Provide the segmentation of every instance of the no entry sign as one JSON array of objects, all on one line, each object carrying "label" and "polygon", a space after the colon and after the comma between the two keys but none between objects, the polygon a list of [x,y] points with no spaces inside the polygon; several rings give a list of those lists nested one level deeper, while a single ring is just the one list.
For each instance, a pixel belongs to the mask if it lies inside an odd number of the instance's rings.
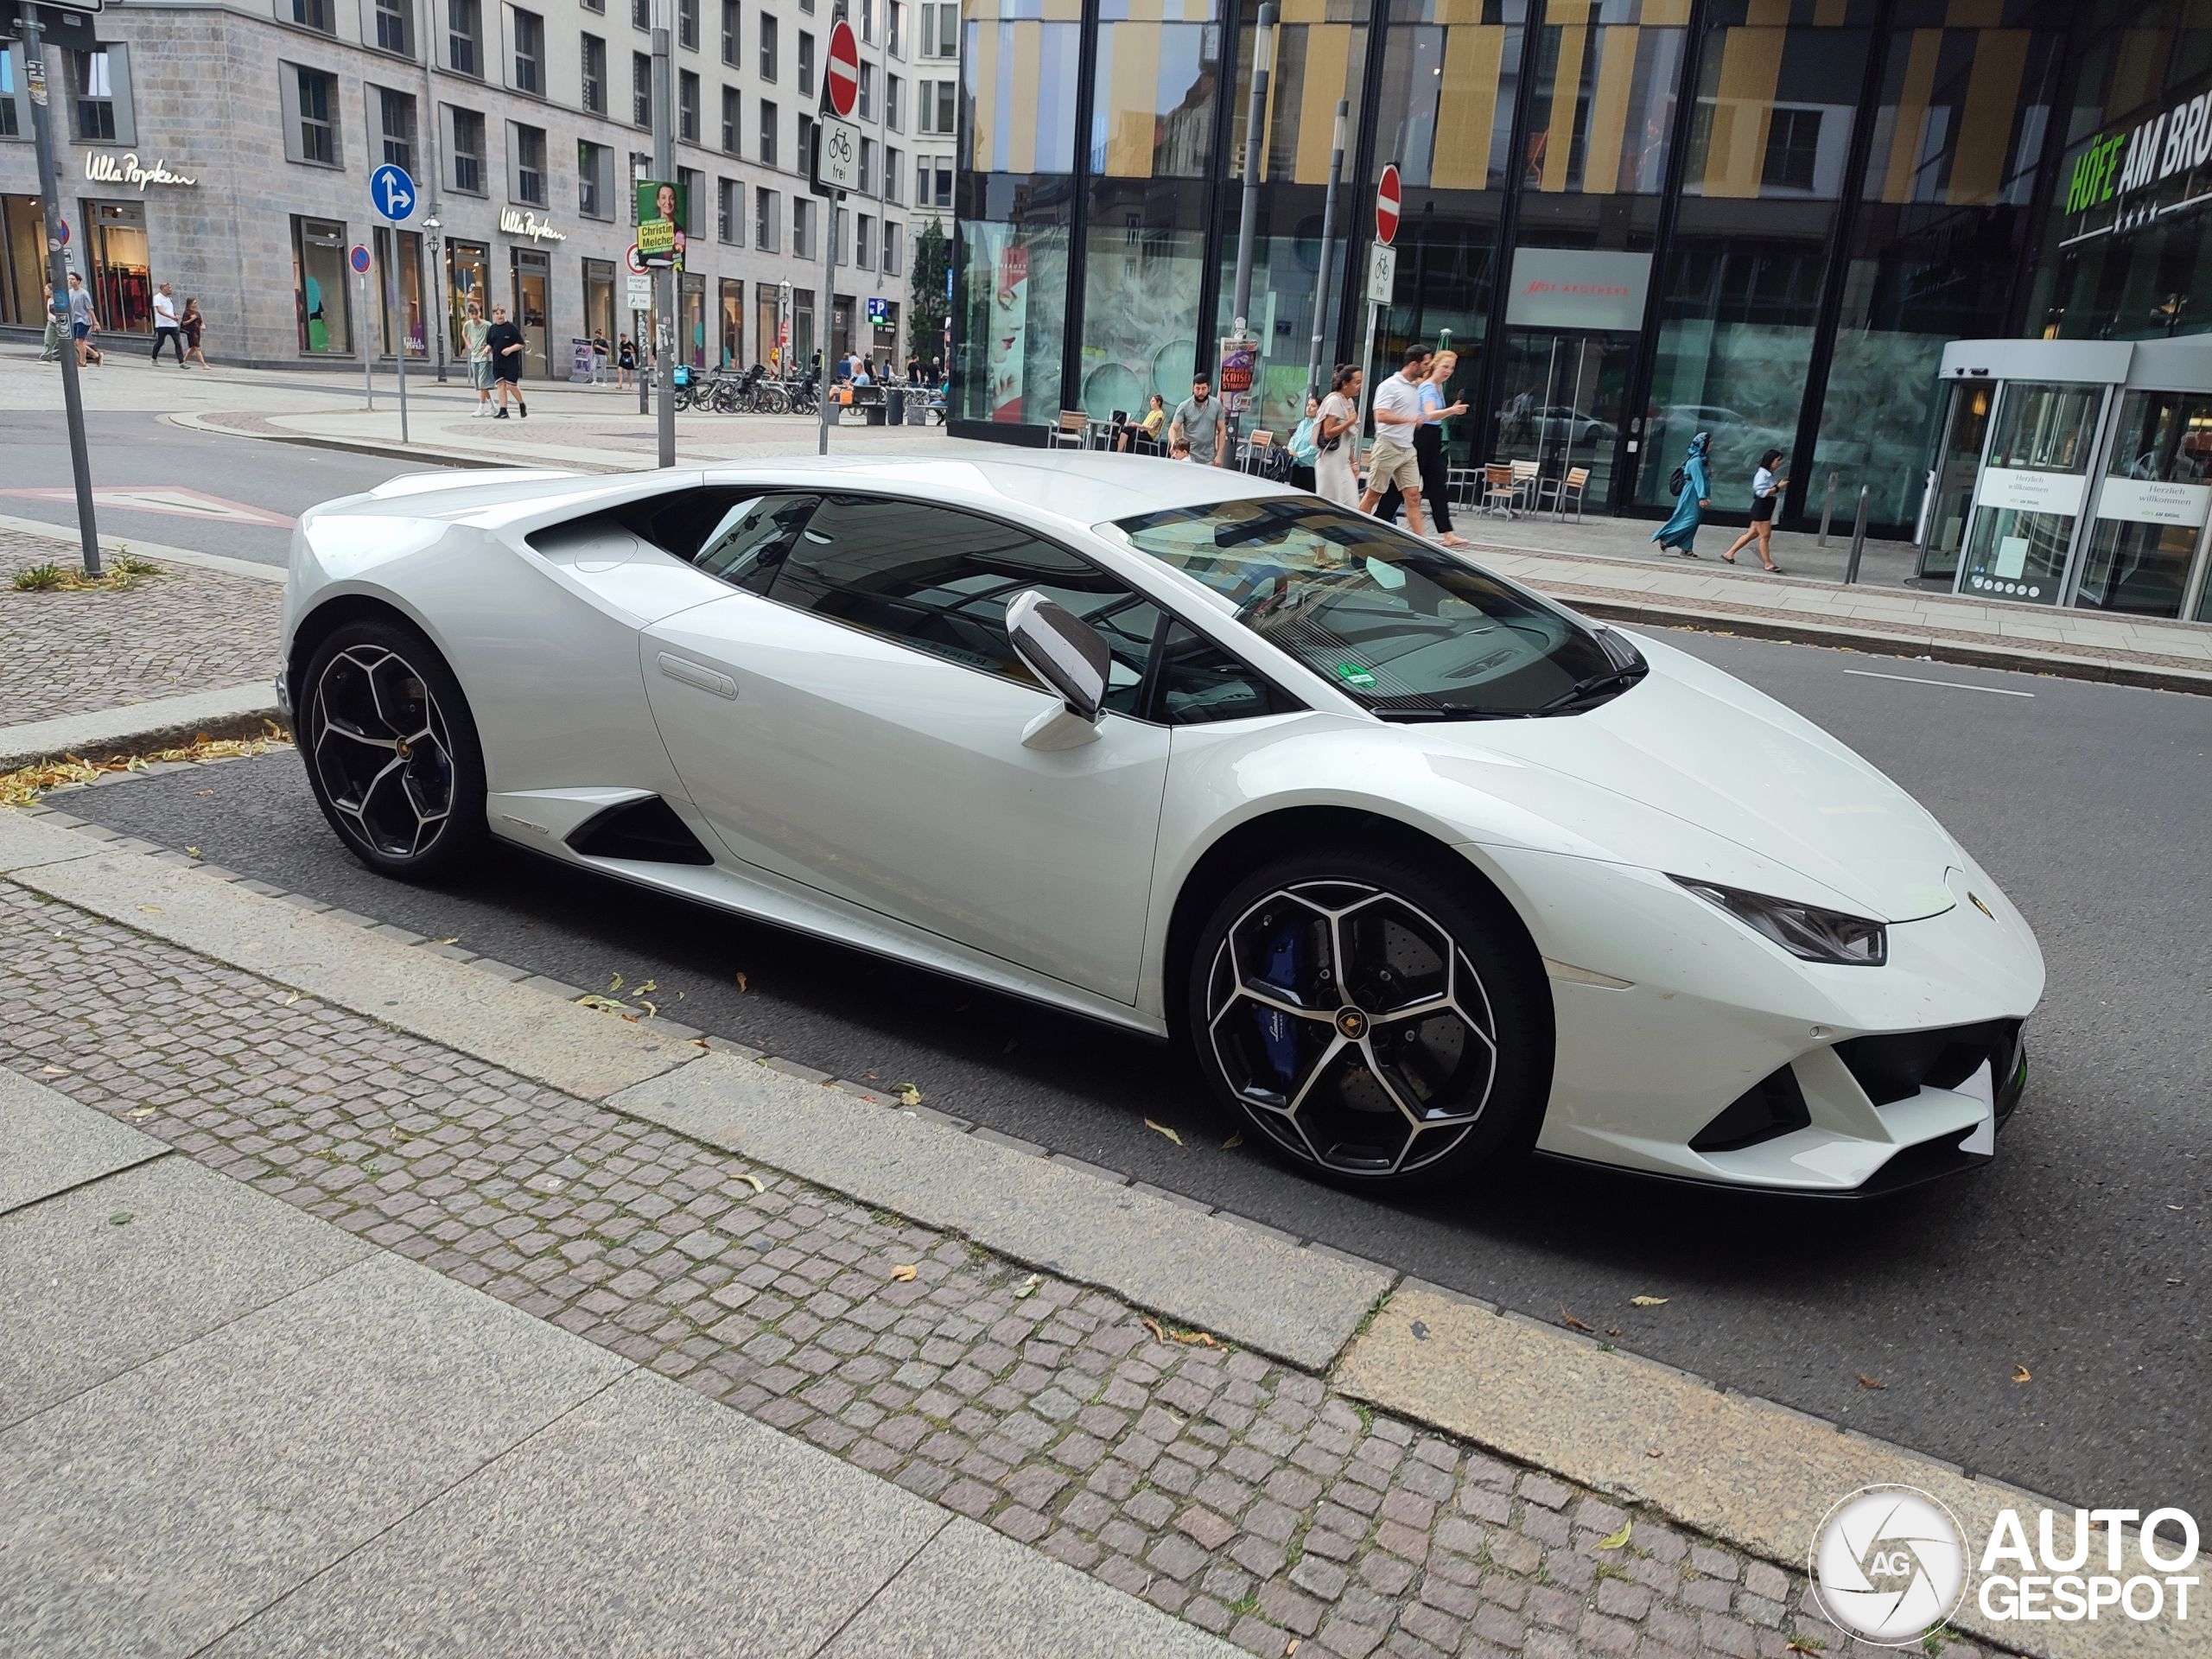
[{"label": "no entry sign", "polygon": [[1386,245],[1392,244],[1400,223],[1402,207],[1402,191],[1399,170],[1395,163],[1387,165],[1382,173],[1376,200],[1376,231],[1377,241]]},{"label": "no entry sign", "polygon": [[856,105],[859,74],[858,40],[850,22],[840,21],[833,27],[829,39],[824,89],[830,111],[840,118],[850,118]]}]

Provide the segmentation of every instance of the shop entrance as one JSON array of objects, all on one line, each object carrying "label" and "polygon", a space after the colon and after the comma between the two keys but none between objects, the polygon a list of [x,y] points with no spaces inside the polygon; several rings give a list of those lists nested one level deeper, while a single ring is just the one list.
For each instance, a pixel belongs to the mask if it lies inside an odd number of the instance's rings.
[{"label": "shop entrance", "polygon": [[1557,332],[1514,328],[1505,334],[1494,441],[1481,460],[1534,461],[1543,480],[1562,479],[1575,467],[1589,469],[1585,501],[1592,509],[1611,509],[1628,385],[1637,337],[1631,334]]},{"label": "shop entrance", "polygon": [[86,201],[92,232],[91,245],[94,301],[103,331],[151,334],[153,283],[143,204]]},{"label": "shop entrance", "polygon": [[514,308],[512,319],[521,329],[524,339],[524,371],[529,376],[549,379],[552,373],[548,321],[550,311],[550,256],[541,251],[517,249],[513,253]]}]

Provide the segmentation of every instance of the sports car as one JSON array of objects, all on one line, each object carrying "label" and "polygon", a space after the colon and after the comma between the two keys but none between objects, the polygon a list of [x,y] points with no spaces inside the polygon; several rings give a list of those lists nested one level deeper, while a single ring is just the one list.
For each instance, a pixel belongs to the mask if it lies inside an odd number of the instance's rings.
[{"label": "sports car", "polygon": [[1530,1149],[1681,1179],[1809,1193],[1873,1192],[1985,1161],[2026,1079],[2022,1031],[2044,983],[2031,929],[1975,858],[1880,772],[1785,707],[1661,639],[1603,625],[1374,518],[1239,473],[1129,457],[1013,449],[588,476],[543,470],[401,478],[306,514],[291,554],[281,690],[321,809],[354,855],[396,878],[454,878],[493,845],[530,852],[1181,1043],[1218,1098],[1281,1158],[1355,1186],[1449,1182]]}]

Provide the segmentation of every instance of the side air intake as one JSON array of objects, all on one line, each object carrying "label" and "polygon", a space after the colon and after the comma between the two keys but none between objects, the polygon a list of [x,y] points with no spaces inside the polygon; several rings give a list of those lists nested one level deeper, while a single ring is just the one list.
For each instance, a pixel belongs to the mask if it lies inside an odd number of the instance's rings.
[{"label": "side air intake", "polygon": [[642,861],[705,866],[714,863],[713,856],[662,798],[655,795],[607,809],[582,824],[568,836],[568,845],[584,856]]},{"label": "side air intake", "polygon": [[1714,1117],[1689,1141],[1693,1149],[1703,1153],[1736,1150],[1779,1137],[1810,1125],[1810,1115],[1793,1068],[1786,1065],[1763,1079]]}]

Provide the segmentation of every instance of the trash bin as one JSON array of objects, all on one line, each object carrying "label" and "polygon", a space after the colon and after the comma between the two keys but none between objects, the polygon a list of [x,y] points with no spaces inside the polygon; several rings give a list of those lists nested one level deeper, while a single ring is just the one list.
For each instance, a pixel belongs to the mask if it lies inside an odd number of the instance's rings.
[{"label": "trash bin", "polygon": [[906,418],[906,394],[903,388],[893,386],[886,389],[886,397],[887,407],[887,423],[894,426],[903,424]]}]

